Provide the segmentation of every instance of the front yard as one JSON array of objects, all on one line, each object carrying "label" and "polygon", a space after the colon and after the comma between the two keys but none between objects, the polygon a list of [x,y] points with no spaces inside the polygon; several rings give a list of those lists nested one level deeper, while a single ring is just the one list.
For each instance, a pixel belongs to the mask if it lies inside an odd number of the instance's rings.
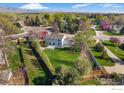
[{"label": "front yard", "polygon": [[118,57],[124,61],[124,49],[123,51],[120,47],[119,49],[119,46],[115,46],[112,42],[108,41],[103,41],[103,44],[109,48],[107,49],[109,49]]},{"label": "front yard", "polygon": [[68,67],[72,67],[74,63],[74,62],[78,61],[80,54],[78,53],[74,53],[68,48],[59,48],[61,49],[57,48],[59,49],[48,49],[44,50],[48,56],[52,64],[55,68],[58,67],[62,66],[63,65]]}]

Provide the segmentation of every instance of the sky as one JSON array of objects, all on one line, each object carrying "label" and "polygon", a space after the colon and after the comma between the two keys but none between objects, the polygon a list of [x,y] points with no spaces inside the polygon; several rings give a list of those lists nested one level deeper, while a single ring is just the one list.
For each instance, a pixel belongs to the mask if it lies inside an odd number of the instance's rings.
[{"label": "sky", "polygon": [[108,3],[104,4],[100,4],[96,3],[95,4],[91,3],[92,4],[88,3],[83,4],[81,3],[82,4],[76,3],[0,3],[0,7],[9,7],[23,9],[38,10],[44,10],[48,11],[46,10],[53,11],[59,11],[74,12],[95,12],[110,13],[124,13],[124,5],[123,3],[111,4],[106,4]]}]

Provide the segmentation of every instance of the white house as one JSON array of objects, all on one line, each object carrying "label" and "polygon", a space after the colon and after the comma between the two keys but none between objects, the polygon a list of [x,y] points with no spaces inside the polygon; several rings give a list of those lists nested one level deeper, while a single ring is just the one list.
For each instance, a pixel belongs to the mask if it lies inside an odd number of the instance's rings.
[{"label": "white house", "polygon": [[111,28],[115,31],[113,32],[119,33],[120,33],[120,32],[123,28],[124,26],[122,25],[113,25],[113,28]]},{"label": "white house", "polygon": [[45,38],[45,42],[47,46],[58,47],[64,47],[64,42],[66,38],[66,36],[64,35],[56,34],[52,34],[50,35]]}]

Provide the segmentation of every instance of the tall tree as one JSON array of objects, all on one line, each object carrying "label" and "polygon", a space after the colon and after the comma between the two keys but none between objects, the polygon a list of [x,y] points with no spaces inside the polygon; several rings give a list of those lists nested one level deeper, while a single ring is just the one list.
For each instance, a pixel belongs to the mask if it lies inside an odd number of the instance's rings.
[{"label": "tall tree", "polygon": [[40,19],[37,15],[35,18],[35,26],[40,26],[40,22],[41,24]]}]

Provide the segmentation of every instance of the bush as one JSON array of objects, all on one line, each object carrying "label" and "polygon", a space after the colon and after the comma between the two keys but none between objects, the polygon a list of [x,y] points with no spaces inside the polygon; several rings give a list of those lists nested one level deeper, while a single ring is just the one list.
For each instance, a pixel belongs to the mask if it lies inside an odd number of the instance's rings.
[{"label": "bush", "polygon": [[57,69],[56,70],[56,76],[54,80],[53,79],[53,84],[58,85],[74,85],[78,83],[76,82],[78,79],[78,75],[79,77],[77,70],[73,68],[69,68],[69,69],[64,66],[62,66]]},{"label": "bush", "polygon": [[99,42],[95,47],[96,51],[99,52],[103,52],[104,50],[104,46],[102,45],[103,44]]},{"label": "bush", "polygon": [[112,79],[113,78],[118,81],[121,81],[121,75],[116,73],[112,73],[111,77],[112,75]]},{"label": "bush", "polygon": [[105,49],[102,53],[101,58],[104,59],[108,60],[109,58],[108,54],[107,56],[107,51]]},{"label": "bush", "polygon": [[120,39],[113,37],[110,38],[110,42],[112,42],[115,46],[119,46],[121,43]]},{"label": "bush", "polygon": [[124,44],[122,44],[119,46],[123,51],[124,49]]}]

